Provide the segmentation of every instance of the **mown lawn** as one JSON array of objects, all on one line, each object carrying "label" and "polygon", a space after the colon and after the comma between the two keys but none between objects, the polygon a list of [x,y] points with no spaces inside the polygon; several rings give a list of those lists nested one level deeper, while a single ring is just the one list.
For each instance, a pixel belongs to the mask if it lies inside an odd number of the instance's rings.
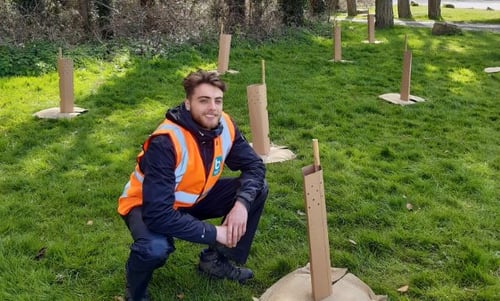
[{"label": "mown lawn", "polygon": [[[244,286],[225,281],[209,280],[196,273],[197,254],[203,247],[180,241],[166,266],[157,271],[150,287],[153,300],[249,300],[260,295],[278,279],[309,261],[301,168],[312,163],[311,139],[318,138],[324,178],[332,266],[347,268],[379,294],[387,295],[393,300],[497,300],[500,289],[499,177],[500,163],[500,74],[485,74],[484,67],[500,66],[500,35],[486,32],[466,32],[458,36],[432,37],[429,29],[400,27],[376,32],[380,44],[366,44],[366,25],[343,22],[343,57],[351,63],[332,63],[331,25],[321,25],[262,43],[233,39],[230,68],[240,72],[223,76],[230,87],[225,97],[225,110],[233,116],[251,142],[245,87],[261,81],[261,59],[266,61],[266,79],[271,142],[289,147],[298,157],[294,160],[267,165],[270,194],[248,265],[256,272],[256,278]],[[218,49],[214,42],[203,46],[182,48],[166,56],[140,57],[125,48],[114,48],[112,59],[84,58],[77,48],[68,50],[67,55],[78,61],[74,72],[76,105],[88,109],[87,113],[71,120],[38,120],[31,114],[58,105],[58,78],[55,72],[32,76],[0,77],[0,192],[0,300],[119,300],[123,293],[124,279],[123,269],[131,240],[123,222],[116,212],[117,199],[134,165],[134,159],[143,141],[161,120],[166,109],[183,99],[181,80],[189,72],[198,68],[215,69]],[[377,98],[382,93],[399,92],[404,35],[413,54],[411,94],[424,98],[426,102],[404,107],[390,104]],[[408,284],[410,289],[403,294],[396,290]],[[46,252],[34,258],[43,247]]]}]

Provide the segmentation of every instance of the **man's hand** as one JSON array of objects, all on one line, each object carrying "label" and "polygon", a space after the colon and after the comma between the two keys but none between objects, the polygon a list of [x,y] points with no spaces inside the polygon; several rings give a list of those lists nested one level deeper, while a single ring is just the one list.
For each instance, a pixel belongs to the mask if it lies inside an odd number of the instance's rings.
[{"label": "man's hand", "polygon": [[231,248],[236,246],[236,245],[243,235],[245,234],[248,217],[248,213],[246,208],[240,201],[236,201],[231,211],[227,214],[223,224],[221,225],[227,227],[226,231],[227,241],[226,246]]}]

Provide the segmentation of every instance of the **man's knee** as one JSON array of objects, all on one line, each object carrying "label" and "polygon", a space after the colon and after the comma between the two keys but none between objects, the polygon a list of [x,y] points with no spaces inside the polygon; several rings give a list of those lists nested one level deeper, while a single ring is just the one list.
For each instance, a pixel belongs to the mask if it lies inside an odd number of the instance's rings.
[{"label": "man's knee", "polygon": [[264,179],[264,183],[262,189],[257,195],[253,202],[251,204],[250,210],[249,214],[257,213],[260,215],[264,207],[268,194],[268,190],[269,190],[267,182]]},{"label": "man's knee", "polygon": [[132,252],[135,256],[134,257],[141,262],[145,269],[155,268],[164,265],[170,253],[174,251],[173,241],[163,237],[161,238],[155,238],[148,240],[138,240],[133,244],[131,248]]}]

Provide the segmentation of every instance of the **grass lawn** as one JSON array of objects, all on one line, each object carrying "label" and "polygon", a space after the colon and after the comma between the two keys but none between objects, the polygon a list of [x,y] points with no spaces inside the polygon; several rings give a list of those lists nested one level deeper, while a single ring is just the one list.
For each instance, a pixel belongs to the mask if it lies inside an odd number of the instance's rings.
[{"label": "grass lawn", "polygon": [[[441,7],[441,14],[443,21],[451,22],[476,23],[500,24],[500,11],[496,10],[471,9],[463,8],[451,8]],[[428,6],[418,6],[410,8],[412,13],[413,19],[421,21],[429,18],[427,16],[428,12]],[[396,7],[394,14],[397,17],[397,9]]]},{"label": "grass lawn", "polygon": [[[500,24],[500,10],[471,9],[467,8],[448,8],[441,6],[441,13],[442,21],[457,23],[475,23],[496,24]],[[409,20],[420,21],[429,21],[428,16],[428,7],[421,5],[419,6],[411,6],[410,9],[413,17]],[[370,14],[375,14],[375,7],[357,7],[361,10],[369,10]],[[398,17],[397,5],[395,5],[393,13],[396,20]],[[357,15],[355,18],[362,18],[366,19],[366,13]],[[339,13],[339,16],[347,16],[347,13]]]},{"label": "grass lawn", "polygon": [[[260,295],[283,276],[308,262],[308,251],[301,168],[312,163],[311,139],[318,138],[324,178],[332,266],[347,268],[379,294],[389,295],[390,300],[498,300],[500,289],[499,175],[500,167],[500,75],[482,72],[485,67],[500,66],[500,35],[486,32],[466,32],[458,36],[432,36],[429,29],[399,27],[377,31],[376,37],[382,44],[365,44],[366,25],[343,23],[343,58],[352,63],[332,63],[331,24],[297,31],[260,45],[234,38],[229,67],[240,72],[222,76],[229,86],[225,99],[225,110],[233,116],[248,139],[252,140],[247,109],[246,86],[260,82],[261,59],[266,61],[266,79],[271,142],[289,147],[298,157],[294,160],[267,165],[270,194],[248,264],[256,272],[256,278],[244,286],[225,281],[209,280],[197,274],[195,267],[201,246],[179,241],[166,266],[156,271],[150,287],[153,300],[249,300]],[[58,75],[54,72],[36,76],[0,77],[0,192],[0,300],[120,300],[124,286],[124,266],[131,240],[124,224],[116,212],[117,199],[134,166],[134,159],[143,141],[162,119],[165,110],[183,99],[181,79],[189,72],[198,68],[216,69],[217,41],[200,47],[186,47],[165,57],[139,57],[122,48],[114,50],[112,59],[83,59],[77,50],[69,50],[67,55],[77,60],[74,76],[76,105],[90,110],[85,114],[71,120],[38,120],[31,115],[40,110],[58,106]],[[404,107],[390,104],[377,98],[383,93],[399,92],[404,35],[413,54],[411,94],[425,98],[426,102]],[[406,294],[396,291],[405,284],[410,286]]]}]

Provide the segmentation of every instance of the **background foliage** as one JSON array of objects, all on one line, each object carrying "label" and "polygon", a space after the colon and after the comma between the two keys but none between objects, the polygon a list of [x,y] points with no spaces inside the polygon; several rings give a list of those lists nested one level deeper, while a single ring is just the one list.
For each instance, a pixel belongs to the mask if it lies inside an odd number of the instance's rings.
[{"label": "background foliage", "polygon": [[[127,39],[144,40],[154,44],[169,44],[183,42],[187,40],[198,40],[207,33],[219,32],[223,23],[225,27],[225,32],[260,39],[268,37],[284,25],[288,26],[303,25],[306,17],[323,16],[346,6],[345,1],[331,0],[214,0],[207,1],[193,0],[182,1],[176,0],[10,0],[1,0],[0,5],[0,44],[10,43],[19,44],[37,40],[74,44],[85,41],[98,41],[114,39]],[[358,0],[358,6],[365,7],[374,4],[374,0]]]}]

